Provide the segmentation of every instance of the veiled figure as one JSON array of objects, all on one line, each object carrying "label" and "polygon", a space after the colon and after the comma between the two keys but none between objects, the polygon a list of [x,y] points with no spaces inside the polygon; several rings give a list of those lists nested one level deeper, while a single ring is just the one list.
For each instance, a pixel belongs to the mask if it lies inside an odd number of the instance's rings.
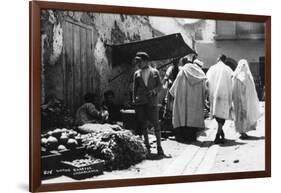
[{"label": "veiled figure", "polygon": [[247,136],[246,132],[256,129],[255,128],[260,115],[259,101],[257,94],[253,77],[248,64],[247,60],[241,59],[239,62],[233,75],[233,99],[235,119],[235,125],[236,131],[240,133],[242,138]]}]

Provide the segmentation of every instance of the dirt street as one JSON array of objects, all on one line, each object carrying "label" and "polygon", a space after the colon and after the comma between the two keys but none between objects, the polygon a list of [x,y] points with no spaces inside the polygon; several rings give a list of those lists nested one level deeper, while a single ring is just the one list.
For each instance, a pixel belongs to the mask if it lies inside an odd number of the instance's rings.
[{"label": "dirt street", "polygon": [[[197,141],[192,143],[179,143],[172,137],[167,139],[163,139],[162,144],[166,154],[168,154],[172,157],[159,159],[156,157],[149,160],[145,160],[127,169],[109,172],[104,172],[104,174],[90,179],[86,179],[83,181],[96,180],[116,179],[135,178],[153,177],[164,176],[187,175],[232,172],[254,171],[263,170],[265,169],[265,138],[264,113],[258,122],[257,129],[248,133],[251,137],[252,136],[250,140],[241,140],[235,130],[233,121],[227,121],[224,127],[226,142],[225,144],[215,145],[213,141],[215,137],[217,124],[215,120],[205,120],[205,122],[207,129],[201,133],[197,138]],[[63,176],[58,178],[43,181],[43,183],[71,182],[76,180]],[[150,140],[152,143],[152,153],[156,153],[155,137],[150,134]],[[261,103],[261,112],[264,112],[264,103]]]}]

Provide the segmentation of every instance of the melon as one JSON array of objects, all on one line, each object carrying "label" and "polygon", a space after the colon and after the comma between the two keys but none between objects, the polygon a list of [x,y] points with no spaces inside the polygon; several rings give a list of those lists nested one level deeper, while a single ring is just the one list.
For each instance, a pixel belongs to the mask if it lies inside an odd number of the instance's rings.
[{"label": "melon", "polygon": [[58,142],[57,138],[56,138],[52,136],[50,136],[49,138],[48,136],[47,142],[47,146],[49,150],[52,150],[57,149],[58,143]]},{"label": "melon", "polygon": [[52,134],[52,136],[57,137],[55,138],[60,138],[62,132],[61,129],[58,128],[54,130]]},{"label": "melon", "polygon": [[64,145],[67,144],[68,139],[69,139],[66,133],[62,133],[62,134],[60,138],[60,143]]},{"label": "melon", "polygon": [[48,139],[46,138],[41,138],[41,145],[44,147],[48,146],[47,145]]},{"label": "melon", "polygon": [[74,138],[77,134],[78,133],[72,130],[70,132],[69,130],[68,137],[70,138]]},{"label": "melon", "polygon": [[54,131],[49,131],[47,134],[48,136],[52,136],[53,132]]},{"label": "melon", "polygon": [[71,139],[68,139],[67,143],[67,147],[71,149],[73,149],[77,147],[78,146],[78,142],[74,139],[70,138]]},{"label": "melon", "polygon": [[59,145],[57,149],[59,151],[67,150],[67,148],[63,145]]},{"label": "melon", "polygon": [[62,128],[61,131],[63,132],[67,132],[69,130],[65,128]]}]

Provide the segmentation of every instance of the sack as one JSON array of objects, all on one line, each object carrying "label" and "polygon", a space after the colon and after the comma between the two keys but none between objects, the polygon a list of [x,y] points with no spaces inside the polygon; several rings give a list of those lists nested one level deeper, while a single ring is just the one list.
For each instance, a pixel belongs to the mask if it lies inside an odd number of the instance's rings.
[{"label": "sack", "polygon": [[94,124],[89,123],[82,125],[77,128],[78,132],[82,133],[83,134],[91,133],[95,132],[104,131],[102,132],[109,130],[109,131],[113,130],[116,131],[120,131],[122,129],[119,125],[115,124],[116,125],[108,124]]}]

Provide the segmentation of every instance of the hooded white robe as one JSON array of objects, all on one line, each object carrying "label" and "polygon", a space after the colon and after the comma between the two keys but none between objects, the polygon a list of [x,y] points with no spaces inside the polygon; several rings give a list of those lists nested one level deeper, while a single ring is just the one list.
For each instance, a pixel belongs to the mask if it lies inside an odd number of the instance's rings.
[{"label": "hooded white robe", "polygon": [[173,116],[172,121],[174,128],[187,126],[188,127],[192,127],[203,128],[205,127],[204,122],[204,112],[205,90],[205,83],[206,77],[203,71],[196,64],[186,63],[180,70],[172,86],[169,91],[174,98],[173,109]]},{"label": "hooded white robe", "polygon": [[207,82],[209,93],[210,108],[210,112],[212,117],[216,117],[224,119],[231,119],[232,94],[232,76],[233,72],[230,67],[226,65],[221,61],[218,62],[218,63],[212,66],[211,66],[206,75],[207,75]]},{"label": "hooded white robe", "polygon": [[233,99],[235,118],[235,125],[236,131],[240,133],[244,133],[255,129],[256,123],[260,116],[260,111],[259,102],[254,82],[253,77],[249,68],[248,63],[245,59],[240,60],[236,69],[233,76]]}]

